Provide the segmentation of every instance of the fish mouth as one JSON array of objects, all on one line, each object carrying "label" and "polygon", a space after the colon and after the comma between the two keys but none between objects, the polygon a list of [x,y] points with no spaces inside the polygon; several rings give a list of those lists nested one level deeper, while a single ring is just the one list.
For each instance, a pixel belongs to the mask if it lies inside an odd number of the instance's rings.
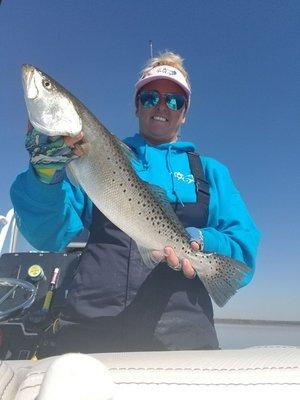
[{"label": "fish mouth", "polygon": [[24,92],[26,93],[26,97],[31,100],[34,100],[38,95],[38,89],[35,82],[35,71],[36,71],[34,67],[28,64],[24,64],[22,67],[22,77]]}]

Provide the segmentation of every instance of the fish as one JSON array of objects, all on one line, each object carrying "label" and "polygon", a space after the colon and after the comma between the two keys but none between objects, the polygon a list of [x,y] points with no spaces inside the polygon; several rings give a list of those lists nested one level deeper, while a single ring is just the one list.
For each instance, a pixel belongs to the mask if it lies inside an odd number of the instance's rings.
[{"label": "fish", "polygon": [[115,225],[135,241],[143,261],[146,266],[153,269],[163,260],[158,257],[154,257],[154,251],[163,254],[165,246],[172,246],[180,260],[187,258],[191,261],[197,275],[213,300],[219,307],[223,307],[227,302],[238,290],[241,282],[251,270],[246,264],[219,254],[192,250],[190,244],[190,237],[175,213],[163,189],[158,186],[152,185],[142,180],[136,173],[133,167],[134,162],[139,162],[134,152],[103,125],[84,104],[50,76],[34,66],[25,63],[22,67],[22,77],[25,101],[30,121],[34,128],[45,134],[52,136],[62,135],[69,136],[75,136],[84,131],[84,138],[81,147],[83,155],[71,161],[67,166],[67,174],[73,184],[78,185],[83,189],[98,209]]}]

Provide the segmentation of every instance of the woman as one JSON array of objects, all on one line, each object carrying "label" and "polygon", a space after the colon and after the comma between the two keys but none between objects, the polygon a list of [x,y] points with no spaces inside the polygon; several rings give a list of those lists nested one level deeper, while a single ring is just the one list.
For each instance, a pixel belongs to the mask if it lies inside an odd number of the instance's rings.
[{"label": "woman", "polygon": [[[84,133],[73,139],[60,137],[53,141],[30,127],[26,145],[30,155],[30,166],[28,171],[18,176],[12,187],[11,196],[18,218],[18,225],[23,234],[35,248],[48,250],[60,251],[87,226],[91,233],[68,295],[66,309],[60,320],[55,349],[50,350],[50,354],[72,351],[93,352],[139,350],[218,349],[218,342],[214,326],[211,299],[187,258],[181,264],[173,249],[167,246],[163,255],[165,262],[161,262],[154,270],[149,271],[142,262],[135,243],[107,219],[91,202],[82,190],[71,185],[65,174],[65,165],[75,157],[81,156],[79,143]],[[137,155],[139,162],[132,164],[140,178],[163,188],[177,215],[191,236],[191,249],[218,253],[241,261],[252,267],[252,271],[240,285],[245,285],[250,281],[253,273],[259,234],[225,166],[213,159],[198,156],[192,143],[178,140],[179,131],[184,123],[191,99],[190,83],[181,58],[173,53],[167,52],[151,60],[135,85],[135,101],[136,113],[139,123],[139,133],[124,140]]]}]

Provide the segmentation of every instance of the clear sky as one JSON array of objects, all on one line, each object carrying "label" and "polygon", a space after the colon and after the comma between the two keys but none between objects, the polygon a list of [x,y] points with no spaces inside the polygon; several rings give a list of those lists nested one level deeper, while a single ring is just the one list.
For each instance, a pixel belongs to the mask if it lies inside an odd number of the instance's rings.
[{"label": "clear sky", "polygon": [[139,71],[150,56],[149,39],[153,41],[154,53],[168,49],[179,53],[185,58],[192,84],[192,105],[182,133],[182,139],[194,141],[200,153],[217,159],[227,165],[262,234],[262,240],[257,261],[257,271],[251,284],[239,292],[224,309],[216,309],[216,317],[256,318],[300,320],[300,267],[299,218],[300,190],[299,186],[300,70],[300,1],[214,0],[161,1],[63,0],[3,0],[0,7],[0,135],[1,139],[0,174],[0,214],[5,214],[11,206],[9,188],[16,175],[27,168],[28,157],[24,147],[24,138],[27,122],[20,75],[21,64],[26,63],[36,65],[54,77],[89,107],[110,130],[121,138],[131,135],[137,131],[137,123],[132,102],[133,86]]}]

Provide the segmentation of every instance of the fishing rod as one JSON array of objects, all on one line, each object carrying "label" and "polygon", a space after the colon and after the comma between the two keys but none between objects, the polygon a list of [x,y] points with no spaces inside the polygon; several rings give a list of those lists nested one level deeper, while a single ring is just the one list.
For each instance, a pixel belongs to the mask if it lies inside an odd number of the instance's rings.
[{"label": "fishing rod", "polygon": [[152,40],[149,41],[150,51],[150,57],[152,60],[153,56],[153,44]]}]

